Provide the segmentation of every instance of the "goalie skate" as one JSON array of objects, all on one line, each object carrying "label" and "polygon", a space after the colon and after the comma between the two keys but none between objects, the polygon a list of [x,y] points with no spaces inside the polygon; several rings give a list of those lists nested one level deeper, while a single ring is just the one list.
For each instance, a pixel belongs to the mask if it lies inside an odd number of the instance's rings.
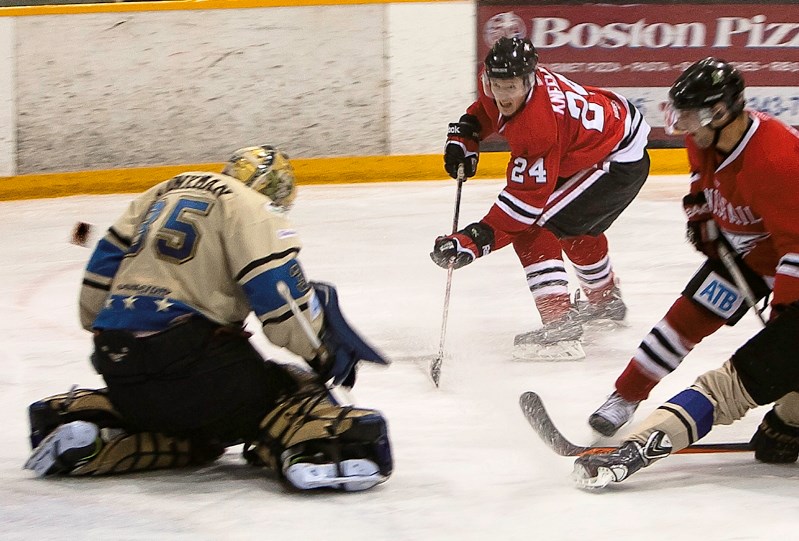
[{"label": "goalie skate", "polygon": [[59,473],[66,473],[95,457],[102,447],[102,442],[99,435],[99,428],[92,423],[81,421],[75,421],[61,426],[52,432],[32,451],[31,455],[24,465],[24,469],[33,470],[38,477]]},{"label": "goalie skate", "polygon": [[337,464],[331,463],[316,463],[300,461],[287,464],[284,468],[284,474],[288,481],[298,489],[305,490],[320,488],[327,488],[340,489],[346,491],[359,491],[366,490],[386,480],[385,476],[380,474],[378,466],[373,462],[367,459],[348,459]]}]

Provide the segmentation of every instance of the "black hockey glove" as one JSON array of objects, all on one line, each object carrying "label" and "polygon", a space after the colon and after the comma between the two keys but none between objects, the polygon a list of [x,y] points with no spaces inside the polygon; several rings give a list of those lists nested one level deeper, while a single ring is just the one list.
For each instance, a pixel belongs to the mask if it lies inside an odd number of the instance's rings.
[{"label": "black hockey glove", "polygon": [[718,226],[714,220],[709,206],[706,200],[704,192],[699,192],[695,194],[688,194],[683,199],[683,204],[687,219],[686,238],[696,249],[711,259],[720,259],[716,246],[721,237]]},{"label": "black hockey glove", "polygon": [[795,463],[799,457],[799,427],[789,426],[777,416],[773,407],[764,417],[760,424],[751,441],[751,445],[755,452],[755,459],[765,463]]},{"label": "black hockey glove", "polygon": [[465,177],[469,178],[475,175],[479,158],[479,142],[480,126],[477,117],[465,113],[457,123],[449,123],[448,128],[447,139],[444,156],[445,170],[453,179],[457,179],[459,165],[463,164]]},{"label": "black hockey glove", "polygon": [[470,225],[455,234],[437,237],[435,241],[433,250],[430,254],[431,259],[442,268],[448,268],[451,264],[455,270],[469,264],[477,258],[490,253],[493,246],[495,237],[493,229],[489,226],[481,222],[477,222]]},{"label": "black hockey glove", "polygon": [[323,346],[319,354],[309,363],[325,382],[332,378],[334,385],[341,385],[351,388],[355,382],[355,367],[360,360],[386,365],[390,362],[367,344],[345,319],[339,307],[337,292],[332,284],[320,282],[310,282],[323,308],[325,319],[324,327],[320,337]]}]

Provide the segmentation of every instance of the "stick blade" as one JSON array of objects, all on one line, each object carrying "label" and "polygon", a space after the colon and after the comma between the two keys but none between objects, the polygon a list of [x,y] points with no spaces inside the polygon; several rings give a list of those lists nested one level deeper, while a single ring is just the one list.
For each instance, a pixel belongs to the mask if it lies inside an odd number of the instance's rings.
[{"label": "stick blade", "polygon": [[[544,406],[541,398],[537,393],[529,391],[520,395],[520,406],[525,417],[530,425],[544,442],[557,454],[561,456],[574,457],[592,454],[603,454],[617,450],[617,446],[582,446],[574,444],[567,439],[554,424]],[[749,452],[753,450],[750,442],[732,442],[722,443],[694,444],[686,448],[678,450],[674,454],[726,453],[739,452]]]},{"label": "stick blade", "polygon": [[439,355],[431,361],[429,373],[432,380],[437,389],[440,383],[441,368],[443,360],[443,355]]},{"label": "stick blade", "polygon": [[526,391],[520,396],[519,403],[525,417],[530,425],[544,442],[557,454],[563,456],[578,456],[586,451],[588,448],[576,445],[567,440],[554,424],[544,406],[542,400],[538,394],[532,391]]}]

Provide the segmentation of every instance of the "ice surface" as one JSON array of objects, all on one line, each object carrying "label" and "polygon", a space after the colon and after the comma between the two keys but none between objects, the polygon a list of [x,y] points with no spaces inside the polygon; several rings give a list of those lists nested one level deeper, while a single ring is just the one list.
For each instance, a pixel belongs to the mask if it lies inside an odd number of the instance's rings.
[{"label": "ice surface", "polygon": [[[750,454],[671,457],[600,494],[582,493],[570,483],[571,459],[554,456],[527,426],[516,404],[521,391],[538,390],[559,427],[576,443],[591,441],[586,418],[604,399],[645,333],[660,319],[702,259],[684,241],[680,198],[688,181],[679,177],[652,177],[641,195],[609,231],[612,257],[629,310],[628,328],[590,334],[585,345],[587,360],[568,363],[526,363],[511,360],[513,336],[540,324],[514,251],[507,248],[454,273],[441,389],[436,390],[427,376],[427,363],[438,351],[446,273],[427,257],[435,235],[450,232],[455,192],[454,182],[433,182],[303,187],[292,215],[305,244],[300,258],[309,277],[337,283],[343,309],[351,323],[394,361],[390,368],[363,367],[354,393],[359,404],[380,409],[388,417],[395,455],[396,474],[378,489],[358,494],[300,494],[287,492],[269,475],[245,465],[234,447],[214,466],[195,470],[92,479],[35,479],[21,468],[28,454],[26,407],[32,401],[75,385],[101,386],[89,363],[90,337],[78,326],[76,297],[89,250],[67,243],[71,226],[82,220],[105,229],[127,205],[128,194],[0,203],[0,332],[0,402],[5,420],[0,457],[0,539],[223,539],[408,541],[413,540],[706,540],[791,539],[796,535],[799,470],[795,465],[771,466],[756,463]],[[702,343],[639,409],[639,419],[708,369],[717,367],[760,325],[750,313],[734,328],[725,328]],[[480,219],[503,183],[470,180],[464,187],[461,225]],[[716,428],[707,441],[747,441],[765,410],[761,408],[733,426]]]}]

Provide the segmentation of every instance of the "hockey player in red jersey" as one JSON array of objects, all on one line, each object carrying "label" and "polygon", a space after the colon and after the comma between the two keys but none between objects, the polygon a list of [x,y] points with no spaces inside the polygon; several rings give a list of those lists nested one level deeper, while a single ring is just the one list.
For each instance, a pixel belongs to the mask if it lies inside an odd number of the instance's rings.
[{"label": "hockey player in red jersey", "polygon": [[[538,65],[538,54],[529,39],[499,38],[485,59],[479,96],[457,123],[450,123],[445,151],[445,169],[455,179],[461,165],[467,178],[475,174],[479,156],[478,143],[495,132],[507,140],[511,155],[506,171],[507,182],[488,213],[480,220],[451,235],[436,238],[431,257],[439,266],[459,268],[508,244],[513,244],[541,317],[543,328],[516,336],[516,356],[533,360],[585,357],[580,342],[585,316],[623,320],[626,312],[609,259],[605,231],[635,197],[649,174],[649,158],[645,148],[650,127],[629,100],[608,90],[581,85]],[[568,256],[589,302],[581,314],[571,304],[562,252]]]},{"label": "hockey player in red jersey", "polygon": [[[794,463],[799,456],[799,370],[796,358],[799,347],[799,220],[799,133],[768,115],[744,109],[743,78],[731,64],[709,57],[689,67],[670,89],[669,126],[688,134],[686,141],[692,173],[688,229],[690,241],[710,259],[652,334],[654,345],[639,351],[619,381],[643,398],[660,377],[652,368],[663,359],[678,363],[694,342],[713,332],[738,312],[742,296],[715,261],[720,242],[738,254],[738,265],[750,275],[749,280],[760,279],[773,289],[770,318],[764,329],[739,348],[721,368],[702,374],[692,386],[672,398],[647,418],[618,450],[606,454],[581,457],[575,462],[575,479],[581,486],[598,487],[622,480],[656,460],[698,441],[717,424],[730,424],[755,407],[777,402],[762,420],[752,440],[756,459],[770,463]],[[685,334],[688,327],[695,327],[694,334]],[[676,364],[662,366],[669,372]]]},{"label": "hockey player in red jersey", "polygon": [[[734,325],[748,309],[743,297],[715,250],[716,226],[720,228],[738,256],[738,264],[756,298],[761,299],[768,295],[773,284],[778,251],[767,229],[784,220],[779,206],[764,206],[760,197],[755,208],[751,203],[753,191],[765,172],[775,168],[768,162],[771,156],[793,153],[793,141],[785,135],[776,120],[753,112],[744,113],[744,83],[742,75],[730,64],[711,57],[694,64],[678,79],[670,90],[671,103],[667,113],[667,130],[689,132],[686,143],[691,171],[690,192],[683,201],[688,220],[688,237],[697,248],[708,257],[666,314],[645,337],[624,371],[617,379],[614,392],[589,418],[589,424],[602,435],[611,436],[629,421],[640,403],[660,380],[677,368],[684,358],[703,339],[725,325]],[[724,125],[713,119],[711,114],[717,103],[732,112]],[[755,147],[769,149],[761,155],[750,149]],[[773,216],[764,222],[766,214]]]}]

